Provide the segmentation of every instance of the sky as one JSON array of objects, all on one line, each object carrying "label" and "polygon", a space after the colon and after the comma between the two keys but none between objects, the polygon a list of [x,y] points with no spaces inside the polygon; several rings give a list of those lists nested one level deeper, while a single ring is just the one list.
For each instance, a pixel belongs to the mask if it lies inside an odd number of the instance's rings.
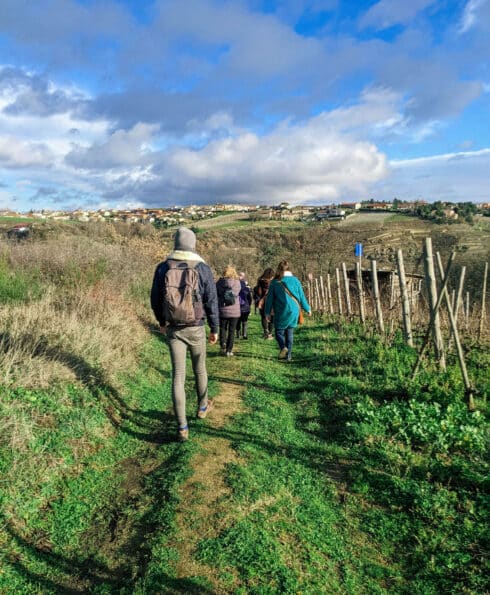
[{"label": "sky", "polygon": [[18,211],[148,207],[222,203],[277,204],[326,204],[367,199],[490,202],[490,0],[156,0],[0,0],[0,208]]}]

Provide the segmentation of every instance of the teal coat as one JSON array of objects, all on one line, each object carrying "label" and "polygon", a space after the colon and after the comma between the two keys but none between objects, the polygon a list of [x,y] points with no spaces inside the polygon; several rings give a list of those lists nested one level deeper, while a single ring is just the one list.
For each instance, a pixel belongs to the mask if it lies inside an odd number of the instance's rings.
[{"label": "teal coat", "polygon": [[269,316],[272,312],[275,329],[296,328],[299,314],[299,308],[296,302],[286,292],[282,284],[286,285],[288,289],[296,298],[306,312],[310,312],[310,307],[307,301],[300,281],[295,276],[284,276],[280,281],[275,279],[271,282],[267,296],[265,306],[265,315]]}]

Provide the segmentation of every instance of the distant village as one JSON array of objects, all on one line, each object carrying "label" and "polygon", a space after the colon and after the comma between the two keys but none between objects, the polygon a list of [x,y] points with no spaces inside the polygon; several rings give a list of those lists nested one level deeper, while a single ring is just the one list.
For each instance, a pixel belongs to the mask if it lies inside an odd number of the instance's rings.
[{"label": "distant village", "polygon": [[166,208],[148,208],[118,209],[114,208],[94,210],[77,209],[72,211],[52,210],[32,210],[27,213],[17,213],[11,210],[0,210],[0,217],[27,217],[36,220],[76,221],[83,222],[99,221],[135,223],[151,223],[158,227],[168,227],[216,217],[224,214],[247,213],[250,220],[296,220],[300,221],[334,219],[342,219],[357,211],[386,211],[397,212],[426,218],[441,219],[448,221],[467,220],[477,213],[490,215],[490,203],[455,203],[443,202],[429,203],[423,200],[405,201],[395,199],[391,202],[384,201],[378,202],[372,199],[360,202],[344,202],[334,205],[313,206],[303,205],[291,205],[286,202],[271,206],[261,205],[230,204],[196,205]]}]

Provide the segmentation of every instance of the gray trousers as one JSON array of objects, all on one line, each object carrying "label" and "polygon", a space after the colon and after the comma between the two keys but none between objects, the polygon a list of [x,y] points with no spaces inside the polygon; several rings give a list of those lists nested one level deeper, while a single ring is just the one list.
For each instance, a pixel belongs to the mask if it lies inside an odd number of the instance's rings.
[{"label": "gray trousers", "polygon": [[172,364],[172,398],[176,417],[180,428],[187,426],[185,385],[186,371],[186,356],[188,348],[190,352],[197,395],[198,409],[206,407],[208,400],[208,379],[206,367],[206,334],[204,326],[192,326],[194,327],[174,328],[170,327],[167,332],[168,341]]}]

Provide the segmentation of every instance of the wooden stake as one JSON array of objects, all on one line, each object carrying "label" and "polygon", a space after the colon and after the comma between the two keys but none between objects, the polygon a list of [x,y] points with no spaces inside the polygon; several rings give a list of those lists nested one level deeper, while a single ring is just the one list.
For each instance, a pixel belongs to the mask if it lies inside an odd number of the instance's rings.
[{"label": "wooden stake", "polygon": [[327,287],[328,301],[330,314],[333,315],[334,311],[333,304],[331,288],[331,282],[330,273],[327,273]]},{"label": "wooden stake", "polygon": [[486,317],[486,290],[487,286],[488,266],[488,262],[486,262],[485,265],[483,282],[482,295],[482,301],[479,328],[478,337],[479,342],[483,333],[484,322]]},{"label": "wooden stake", "polygon": [[[474,410],[475,408],[473,389],[470,382],[466,366],[462,346],[460,340],[456,322],[454,316],[449,294],[445,286],[444,285],[441,291],[444,295],[450,323],[456,347],[459,362],[465,386],[465,392],[467,400],[467,405],[470,410]],[[444,272],[441,258],[439,252],[436,253],[438,265],[441,278],[443,278]]]},{"label": "wooden stake", "polygon": [[352,311],[350,297],[350,293],[349,280],[347,274],[346,266],[345,263],[342,263],[342,268],[344,284],[347,315],[350,316],[352,315]]},{"label": "wooden stake", "polygon": [[319,286],[318,282],[318,278],[315,278],[315,294],[317,305],[317,309],[323,311],[320,298]]},{"label": "wooden stake", "polygon": [[410,301],[407,289],[406,279],[404,265],[403,254],[401,248],[397,252],[397,261],[398,273],[400,288],[400,292],[402,300],[402,309],[404,332],[405,341],[410,347],[414,347],[410,313]]},{"label": "wooden stake", "polygon": [[377,322],[380,333],[384,334],[384,326],[383,315],[380,298],[379,291],[378,279],[377,274],[377,267],[376,260],[371,260],[371,272],[372,276],[373,296],[375,308]]},{"label": "wooden stake", "polygon": [[361,323],[364,325],[365,323],[365,318],[364,297],[363,292],[362,275],[362,271],[360,262],[356,262],[356,276],[358,293],[359,303],[359,311]]},{"label": "wooden stake", "polygon": [[336,268],[336,275],[337,291],[338,307],[338,311],[339,315],[343,315],[342,296],[340,278],[340,273],[338,268]]},{"label": "wooden stake", "polygon": [[322,309],[325,313],[327,311],[327,307],[325,289],[323,280],[323,276],[320,276],[320,285],[322,301]]},{"label": "wooden stake", "polygon": [[431,324],[436,355],[439,365],[442,370],[446,369],[443,339],[440,324],[440,319],[439,312],[435,308],[437,301],[437,288],[432,248],[432,241],[430,237],[425,239],[425,250],[424,259],[426,279],[429,296],[429,301],[431,320]]},{"label": "wooden stake", "polygon": [[[430,341],[430,337],[432,333],[432,327],[434,323],[434,317],[431,309],[431,315],[430,320],[423,343],[416,362],[412,375],[412,380],[414,379],[418,372],[421,360],[424,355]],[[437,314],[443,299],[443,294],[442,290],[446,288],[449,278],[449,272],[451,268],[453,261],[455,257],[455,252],[453,251],[450,256],[448,262],[441,290],[434,308],[434,314]]]},{"label": "wooden stake", "polygon": [[[457,325],[459,312],[461,308],[463,299],[463,292],[464,282],[466,267],[462,266],[456,294],[455,307],[454,305],[453,310],[454,318]],[[451,331],[451,335],[449,341],[449,347],[451,347],[454,339],[453,333]]]}]

